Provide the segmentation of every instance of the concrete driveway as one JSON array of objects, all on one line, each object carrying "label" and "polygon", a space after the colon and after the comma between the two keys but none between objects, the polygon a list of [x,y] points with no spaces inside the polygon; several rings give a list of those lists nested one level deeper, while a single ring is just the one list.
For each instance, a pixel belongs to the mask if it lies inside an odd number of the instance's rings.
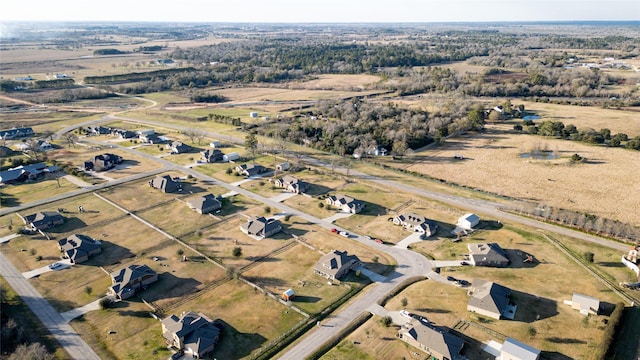
[{"label": "concrete driveway", "polygon": [[324,221],[328,223],[332,223],[337,220],[350,217],[352,215],[351,213],[347,213],[339,212],[329,217],[322,219]]},{"label": "concrete driveway", "polygon": [[414,232],[396,244],[395,247],[403,249],[407,249],[407,248],[410,244],[423,241],[421,237],[423,235],[422,234]]},{"label": "concrete driveway", "polygon": [[100,303],[101,298],[88,304],[60,314],[64,320],[67,323],[76,318],[82,315],[91,311],[98,310],[100,309]]},{"label": "concrete driveway", "polygon": [[276,195],[270,198],[272,200],[278,202],[282,202],[288,199],[297,195],[297,194],[294,193],[284,192],[283,193]]},{"label": "concrete driveway", "polygon": [[40,275],[41,274],[52,271],[61,271],[68,268],[72,266],[72,265],[69,259],[63,259],[56,261],[58,263],[63,264],[62,265],[54,269],[49,268],[49,264],[40,268],[29,271],[23,273],[21,274],[25,277],[23,278],[29,279]]}]

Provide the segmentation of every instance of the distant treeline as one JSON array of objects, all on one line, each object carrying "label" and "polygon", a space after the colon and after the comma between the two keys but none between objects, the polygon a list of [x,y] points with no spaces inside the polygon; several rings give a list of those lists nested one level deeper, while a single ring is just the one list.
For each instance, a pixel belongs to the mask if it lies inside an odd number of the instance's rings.
[{"label": "distant treeline", "polygon": [[0,90],[9,92],[14,91],[26,90],[31,89],[51,89],[71,87],[75,85],[74,79],[66,79],[42,80],[37,80],[32,82],[5,80],[0,81]]},{"label": "distant treeline", "polygon": [[217,94],[195,93],[197,94],[193,94],[190,98],[192,102],[217,103],[224,102],[228,101],[228,99],[221,95]]},{"label": "distant treeline", "polygon": [[99,76],[89,76],[84,78],[84,82],[88,84],[102,84],[126,82],[148,81],[157,78],[165,78],[171,75],[195,71],[195,68],[186,67],[188,68],[181,68],[167,69],[145,72],[136,72],[130,73]]},{"label": "distant treeline", "polygon": [[116,49],[110,48],[106,49],[100,49],[94,50],[93,55],[99,56],[100,55],[115,55],[126,54],[127,52]]}]

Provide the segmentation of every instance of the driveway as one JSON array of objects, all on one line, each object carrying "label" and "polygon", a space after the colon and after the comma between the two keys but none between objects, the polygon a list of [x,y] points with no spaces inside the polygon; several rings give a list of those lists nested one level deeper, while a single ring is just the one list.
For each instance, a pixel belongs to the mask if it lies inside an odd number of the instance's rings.
[{"label": "driveway", "polygon": [[376,282],[382,282],[386,281],[387,278],[366,268],[362,265],[355,269],[356,271],[360,271],[362,275],[367,276],[371,281]]},{"label": "driveway", "polygon": [[20,234],[12,234],[2,237],[0,237],[0,244],[7,242],[11,241],[10,240],[15,238],[21,236]]},{"label": "driveway", "polygon": [[461,264],[463,263],[461,262],[467,262],[468,264],[468,261],[462,260],[433,260],[431,261],[433,265],[433,266],[438,268],[447,267],[453,267],[466,266]]},{"label": "driveway", "polygon": [[337,220],[350,217],[353,214],[349,213],[346,213],[340,212],[328,217],[321,220],[323,221],[330,224]]},{"label": "driveway", "polygon": [[69,259],[62,259],[55,262],[62,264],[61,266],[57,267],[54,269],[49,268],[49,264],[40,268],[29,271],[22,273],[22,276],[26,279],[28,279],[39,276],[40,274],[52,271],[61,271],[68,268],[72,266],[72,265]]},{"label": "driveway", "polygon": [[282,202],[288,199],[297,195],[297,194],[294,193],[284,192],[283,193],[276,195],[270,198],[272,200],[278,202]]},{"label": "driveway", "polygon": [[91,311],[100,310],[100,303],[101,298],[88,304],[83,306],[60,314],[65,321],[68,322],[82,315]]},{"label": "driveway", "polygon": [[408,246],[413,243],[425,241],[421,238],[422,234],[414,232],[396,244],[395,247],[403,249],[407,249]]},{"label": "driveway", "polygon": [[23,301],[33,312],[73,359],[92,360],[101,360],[93,350],[75,331],[49,303],[37,291],[8,260],[1,252],[0,254],[0,273],[6,280],[14,291],[20,296]]}]

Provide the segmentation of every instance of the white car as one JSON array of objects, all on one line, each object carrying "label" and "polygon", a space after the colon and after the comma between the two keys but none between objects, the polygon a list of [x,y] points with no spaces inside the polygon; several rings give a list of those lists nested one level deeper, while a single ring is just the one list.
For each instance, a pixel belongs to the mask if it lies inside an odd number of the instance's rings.
[{"label": "white car", "polygon": [[51,269],[54,269],[59,267],[63,265],[62,263],[56,262],[47,266]]},{"label": "white car", "polygon": [[339,235],[346,237],[349,237],[349,233],[345,231],[339,231]]},{"label": "white car", "polygon": [[401,315],[410,319],[413,319],[412,314],[405,310],[401,310],[400,313]]}]

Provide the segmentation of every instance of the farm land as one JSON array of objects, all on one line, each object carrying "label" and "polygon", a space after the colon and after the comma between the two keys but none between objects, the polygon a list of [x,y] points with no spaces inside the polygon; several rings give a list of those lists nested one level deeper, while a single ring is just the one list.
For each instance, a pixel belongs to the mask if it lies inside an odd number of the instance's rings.
[{"label": "farm land", "polygon": [[[254,358],[285,335],[354,289],[367,292],[370,280],[355,272],[332,286],[311,270],[321,255],[338,248],[357,255],[368,269],[385,276],[401,265],[393,257],[361,242],[339,236],[298,216],[283,217],[279,208],[267,205],[250,195],[236,194],[224,199],[222,210],[214,215],[198,215],[183,202],[204,193],[227,194],[229,187],[188,176],[178,169],[195,165],[209,141],[243,139],[247,133],[239,127],[201,120],[211,114],[240,118],[243,123],[260,126],[279,116],[293,116],[303,111],[297,102],[313,103],[360,97],[382,104],[390,102],[432,112],[446,106],[446,96],[430,92],[415,96],[377,97],[397,82],[385,75],[325,74],[280,84],[253,83],[240,87],[211,87],[204,90],[226,97],[225,104],[194,104],[186,90],[143,94],[141,98],[121,97],[49,105],[47,111],[8,113],[1,128],[30,126],[41,136],[118,112],[122,118],[101,124],[133,130],[154,128],[157,132],[195,147],[194,153],[168,155],[164,146],[142,146],[136,141],[117,141],[109,136],[81,137],[73,147],[62,138],[53,142],[57,149],[47,152],[46,159],[79,166],[92,156],[109,151],[124,157],[126,163],[96,179],[79,179],[97,185],[142,174],[146,177],[25,209],[23,215],[45,210],[63,209],[66,223],[48,232],[54,241],[38,235],[21,235],[0,246],[2,252],[21,273],[38,269],[60,258],[55,240],[80,232],[102,241],[102,253],[87,262],[57,271],[50,271],[28,280],[60,313],[98,300],[111,284],[107,273],[132,264],[147,264],[159,274],[159,280],[133,298],[115,304],[113,308],[88,312],[70,323],[103,359],[139,358],[166,359],[171,354],[162,338],[160,324],[148,314],[153,311],[164,316],[194,310],[220,321],[224,332],[212,356],[228,359]],[[401,212],[414,212],[437,221],[440,230],[432,237],[410,245],[411,250],[437,260],[459,260],[467,251],[467,243],[496,242],[513,258],[511,267],[500,269],[466,266],[441,268],[441,275],[471,280],[478,277],[510,287],[519,310],[514,321],[486,319],[466,312],[467,290],[427,279],[409,286],[386,303],[386,311],[406,309],[461,333],[466,341],[464,353],[471,359],[485,356],[481,343],[508,335],[541,350],[548,359],[589,358],[602,339],[608,314],[584,317],[562,303],[575,289],[603,300],[609,309],[620,300],[610,289],[550,243],[540,231],[514,224],[497,225],[480,213],[485,225],[459,242],[452,242],[455,222],[466,210],[378,185],[361,176],[333,170],[340,166],[434,191],[509,204],[509,199],[519,199],[601,216],[636,225],[640,223],[637,212],[632,211],[640,201],[632,169],[640,167],[637,151],[514,132],[521,119],[510,119],[487,125],[482,133],[470,132],[446,139],[443,144],[392,157],[354,160],[290,142],[280,155],[267,153],[279,140],[259,136],[258,157],[240,145],[227,145],[222,152],[238,152],[243,158],[268,167],[301,154],[325,161],[325,166],[305,165],[292,174],[311,184],[309,196],[295,195],[281,202],[285,205],[323,220],[335,214],[335,210],[323,205],[326,195],[344,194],[366,202],[365,211],[333,222],[352,233],[383,239],[386,246],[393,246],[411,234],[388,220]],[[66,72],[76,78],[162,69],[155,62],[161,54],[128,53],[124,56],[83,58],[90,50],[12,49],[3,52],[3,73],[19,76],[28,73],[37,79],[47,79],[53,72]],[[540,116],[534,123],[550,120],[582,128],[609,128],[612,133],[625,132],[630,138],[640,135],[640,122],[633,107],[572,106],[511,98],[513,105],[524,105],[528,113]],[[365,359],[410,358],[423,353],[396,338],[397,326],[384,327],[375,315],[324,355],[322,359],[360,358]],[[83,189],[69,180],[47,178],[36,182],[2,187],[2,207],[16,207]],[[592,267],[615,283],[636,281],[634,274],[620,264],[620,251],[549,233],[576,254],[595,253]],[[258,241],[242,233],[239,228],[250,216],[277,216],[283,225],[283,233]],[[162,157],[176,165],[175,170],[160,173],[181,179],[184,189],[180,194],[164,194],[147,185],[153,174],[165,169],[152,157]],[[226,173],[231,164],[198,164],[191,168],[228,185],[244,178]],[[268,199],[280,193],[267,177],[242,183],[238,188]],[[235,40],[207,39],[162,42],[166,53],[176,49]],[[492,68],[472,61],[457,61],[442,66],[463,73],[482,73]],[[2,94],[10,105],[25,101],[38,104],[48,91]],[[23,221],[14,213],[0,216],[0,237],[14,233]],[[199,129],[217,134],[193,142],[179,127]],[[551,160],[523,159],[522,154],[542,149],[555,155]],[[274,298],[293,288],[297,299],[286,305]],[[623,70],[601,70],[634,80],[636,75]],[[533,254],[536,264],[521,263],[522,254]],[[587,158],[583,163],[572,163],[569,159],[575,153]],[[491,107],[498,99],[477,98]],[[117,47],[132,52],[138,45],[122,45]],[[514,74],[486,78],[494,82]],[[482,326],[459,327],[462,321]],[[627,91],[628,84],[610,88]],[[138,124],[125,118],[149,121]],[[248,116],[255,110],[260,118]],[[48,64],[38,68],[34,62]]]}]

